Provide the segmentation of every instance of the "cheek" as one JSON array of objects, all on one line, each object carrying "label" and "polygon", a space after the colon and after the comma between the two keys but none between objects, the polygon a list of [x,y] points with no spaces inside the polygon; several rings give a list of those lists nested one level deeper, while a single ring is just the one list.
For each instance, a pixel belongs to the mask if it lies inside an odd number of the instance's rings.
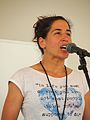
[{"label": "cheek", "polygon": [[47,41],[47,45],[52,47],[53,48],[57,46],[59,44],[57,39],[55,40],[56,39],[52,39]]},{"label": "cheek", "polygon": [[47,46],[52,49],[55,48],[57,48],[55,47],[59,44],[56,42],[49,42]]},{"label": "cheek", "polygon": [[69,41],[70,42],[72,42],[72,38],[70,36]]}]

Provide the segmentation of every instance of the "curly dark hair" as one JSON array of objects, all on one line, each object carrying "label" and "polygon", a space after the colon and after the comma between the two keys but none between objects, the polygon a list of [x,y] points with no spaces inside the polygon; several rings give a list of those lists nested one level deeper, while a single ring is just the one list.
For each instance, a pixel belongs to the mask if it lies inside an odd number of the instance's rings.
[{"label": "curly dark hair", "polygon": [[62,16],[48,16],[50,17],[44,16],[40,16],[39,15],[38,20],[33,26],[34,30],[34,35],[33,42],[37,42],[38,46],[40,49],[42,54],[44,54],[44,52],[42,48],[40,47],[39,42],[39,38],[41,37],[45,39],[47,36],[47,35],[51,28],[51,24],[52,25],[54,21],[58,20],[62,20],[66,21],[70,29],[71,29],[71,26],[68,20]]}]

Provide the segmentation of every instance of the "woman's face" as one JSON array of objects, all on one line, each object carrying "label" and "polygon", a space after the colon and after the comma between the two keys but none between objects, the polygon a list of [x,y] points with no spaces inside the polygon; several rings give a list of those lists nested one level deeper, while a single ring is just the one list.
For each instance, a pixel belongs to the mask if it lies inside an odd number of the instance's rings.
[{"label": "woman's face", "polygon": [[47,36],[44,41],[44,47],[42,48],[45,48],[44,53],[45,54],[55,57],[59,57],[57,58],[61,59],[59,58],[63,59],[67,58],[69,53],[67,52],[65,48],[66,48],[67,44],[71,42],[71,31],[66,21],[62,20],[56,20],[52,25],[50,30],[47,35]]}]

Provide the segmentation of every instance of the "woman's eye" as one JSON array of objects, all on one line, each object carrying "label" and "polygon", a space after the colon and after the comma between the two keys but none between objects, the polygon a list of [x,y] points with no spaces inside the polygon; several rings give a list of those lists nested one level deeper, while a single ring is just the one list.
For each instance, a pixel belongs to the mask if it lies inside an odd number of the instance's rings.
[{"label": "woman's eye", "polygon": [[71,33],[67,33],[68,36],[71,36]]},{"label": "woman's eye", "polygon": [[54,33],[57,34],[62,34],[60,32],[56,32],[58,33]]},{"label": "woman's eye", "polygon": [[[56,35],[64,35],[60,32],[55,32],[57,33],[53,33]],[[66,35],[71,36],[71,33],[66,33]]]}]

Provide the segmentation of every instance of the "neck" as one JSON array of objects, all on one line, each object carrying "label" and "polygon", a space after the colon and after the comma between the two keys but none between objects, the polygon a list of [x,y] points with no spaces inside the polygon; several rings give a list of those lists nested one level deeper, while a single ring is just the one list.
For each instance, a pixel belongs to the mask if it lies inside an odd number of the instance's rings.
[{"label": "neck", "polygon": [[53,59],[49,58],[43,58],[41,62],[42,62],[42,63],[45,67],[46,70],[53,72],[63,72],[65,70],[64,65],[64,60],[57,59],[55,58],[56,59],[51,58]]},{"label": "neck", "polygon": [[44,62],[40,61],[40,63],[45,73],[54,77],[64,77],[66,74],[66,70],[67,72],[65,65],[64,67],[60,72],[60,68],[57,72],[57,68],[56,70],[54,69],[49,69],[45,66],[46,65],[42,63]]}]

